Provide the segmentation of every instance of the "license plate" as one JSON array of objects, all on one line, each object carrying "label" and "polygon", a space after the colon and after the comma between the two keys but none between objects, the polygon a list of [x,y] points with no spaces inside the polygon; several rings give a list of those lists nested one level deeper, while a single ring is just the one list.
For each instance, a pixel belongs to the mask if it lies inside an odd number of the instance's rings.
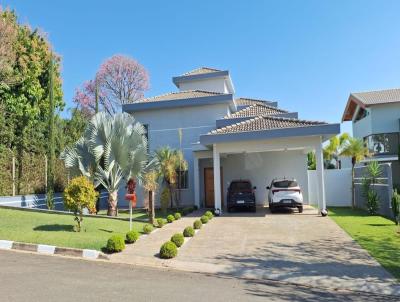
[{"label": "license plate", "polygon": [[286,204],[289,203],[291,204],[292,202],[292,200],[288,199],[283,199],[282,202]]},{"label": "license plate", "polygon": [[244,200],[237,200],[237,204],[244,204]]}]

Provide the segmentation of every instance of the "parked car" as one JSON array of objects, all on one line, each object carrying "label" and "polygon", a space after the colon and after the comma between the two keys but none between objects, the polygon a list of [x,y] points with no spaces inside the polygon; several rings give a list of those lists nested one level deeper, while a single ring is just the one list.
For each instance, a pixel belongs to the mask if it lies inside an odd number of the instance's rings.
[{"label": "parked car", "polygon": [[249,180],[233,180],[230,184],[228,190],[227,200],[227,204],[228,212],[230,212],[234,209],[248,209],[254,212],[256,211],[256,202],[254,190],[257,188],[255,186],[254,188]]},{"label": "parked car", "polygon": [[269,186],[265,187],[269,190],[268,198],[270,211],[274,213],[277,208],[287,207],[292,208],[297,208],[300,214],[303,212],[303,197],[302,192],[300,187],[295,179],[274,179]]}]

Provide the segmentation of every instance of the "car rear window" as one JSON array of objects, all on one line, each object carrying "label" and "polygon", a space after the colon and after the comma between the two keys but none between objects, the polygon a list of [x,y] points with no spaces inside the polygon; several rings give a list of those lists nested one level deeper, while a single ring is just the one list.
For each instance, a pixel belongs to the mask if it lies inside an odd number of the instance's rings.
[{"label": "car rear window", "polygon": [[232,182],[230,186],[230,189],[233,191],[250,191],[252,190],[251,183],[249,182]]},{"label": "car rear window", "polygon": [[283,180],[281,181],[275,181],[273,185],[274,187],[279,188],[284,188],[297,187],[298,185],[298,183],[296,181],[292,180]]}]

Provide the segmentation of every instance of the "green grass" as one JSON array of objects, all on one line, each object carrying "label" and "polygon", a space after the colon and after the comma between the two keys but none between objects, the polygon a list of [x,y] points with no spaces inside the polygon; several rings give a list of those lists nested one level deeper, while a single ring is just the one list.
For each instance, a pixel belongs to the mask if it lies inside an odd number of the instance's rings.
[{"label": "green grass", "polygon": [[366,211],[360,210],[353,210],[349,208],[330,208],[329,213],[331,218],[365,249],[387,270],[393,274],[400,281],[400,234],[398,233],[399,229],[392,220],[379,216],[370,216]]},{"label": "green grass", "polygon": [[[126,231],[129,231],[129,221],[105,218],[98,218],[84,217],[83,222],[83,230],[78,233],[73,230],[75,224],[73,215],[45,213],[26,211],[15,209],[8,209],[0,208],[0,239],[31,243],[36,243],[53,245],[63,247],[83,248],[100,250],[105,246],[107,241],[111,235],[120,234],[125,238]],[[140,222],[133,222],[133,228],[141,233],[144,223]]]}]

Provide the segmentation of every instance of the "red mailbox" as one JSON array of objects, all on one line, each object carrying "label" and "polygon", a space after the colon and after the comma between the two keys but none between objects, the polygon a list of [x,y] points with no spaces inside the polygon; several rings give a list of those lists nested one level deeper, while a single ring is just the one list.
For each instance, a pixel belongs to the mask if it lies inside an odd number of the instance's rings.
[{"label": "red mailbox", "polygon": [[136,207],[137,199],[135,191],[136,185],[136,181],[132,178],[131,177],[127,183],[126,190],[127,188],[127,193],[125,196],[125,200],[127,200],[131,203],[132,207]]}]

